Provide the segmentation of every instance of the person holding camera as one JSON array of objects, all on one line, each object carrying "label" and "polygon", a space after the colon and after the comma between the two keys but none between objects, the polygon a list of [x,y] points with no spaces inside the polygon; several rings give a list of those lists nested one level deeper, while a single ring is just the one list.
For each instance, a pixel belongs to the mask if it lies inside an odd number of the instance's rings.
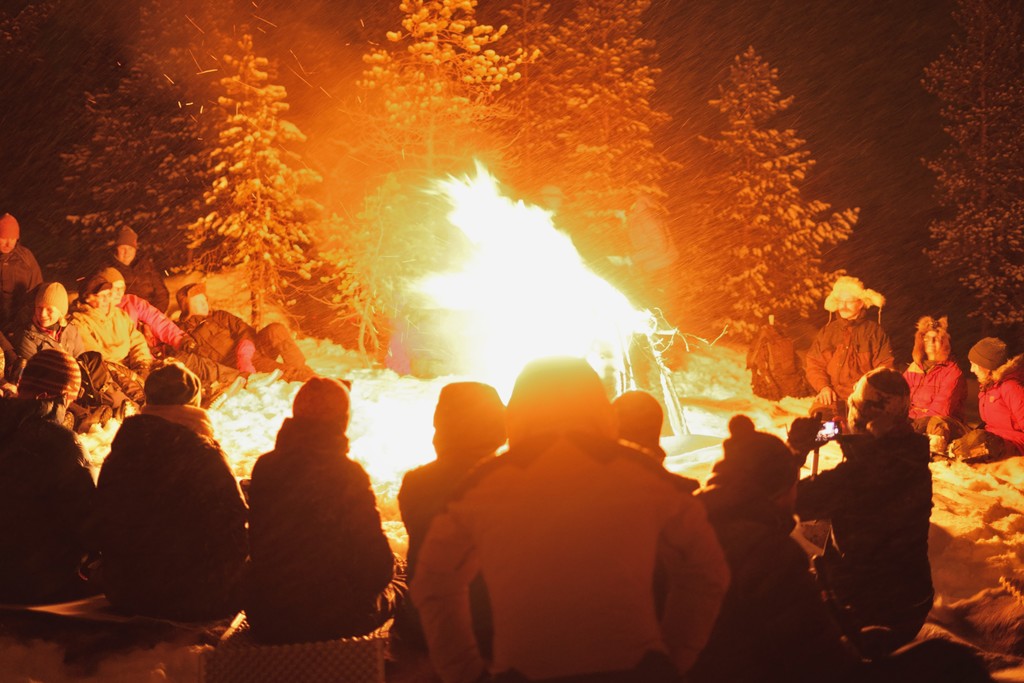
[{"label": "person holding camera", "polygon": [[883,307],[886,299],[879,293],[870,289],[865,289],[861,280],[846,275],[838,278],[823,306],[830,313],[830,321],[818,332],[806,357],[806,378],[816,393],[809,415],[820,413],[827,419],[844,419],[846,414],[845,403],[855,384],[863,374],[877,367],[894,368],[894,358],[889,337],[878,322],[868,317],[865,312],[870,306]]},{"label": "person holding camera", "polygon": [[[934,595],[928,557],[929,518],[932,505],[932,487],[928,438],[913,431],[909,420],[910,390],[900,372],[887,368],[875,368],[859,379],[849,397],[848,433],[835,437],[843,452],[843,461],[834,468],[798,483],[795,513],[804,521],[831,519],[831,529],[823,553],[813,559],[817,578],[847,636],[868,660],[883,656],[914,639],[931,608]],[[804,456],[816,447],[821,421],[813,418],[797,418],[790,428],[789,444],[797,454]]]}]

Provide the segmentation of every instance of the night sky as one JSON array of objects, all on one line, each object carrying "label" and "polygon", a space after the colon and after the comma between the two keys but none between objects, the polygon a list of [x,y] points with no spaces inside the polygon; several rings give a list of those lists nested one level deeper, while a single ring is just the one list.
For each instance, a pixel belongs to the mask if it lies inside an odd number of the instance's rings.
[{"label": "night sky", "polygon": [[[922,250],[928,243],[927,223],[936,215],[932,177],[920,160],[935,156],[947,143],[934,99],[921,88],[922,69],[939,55],[954,29],[951,0],[918,0],[896,4],[886,0],[655,0],[649,13],[651,36],[657,39],[662,70],[656,104],[674,117],[658,141],[685,169],[664,183],[674,204],[672,231],[678,241],[690,239],[693,226],[685,211],[690,174],[699,173],[708,152],[699,135],[714,135],[722,123],[709,105],[734,56],[751,44],[779,73],[783,94],[796,97],[782,124],[797,129],[817,163],[804,191],[831,203],[833,208],[860,207],[861,213],[853,238],[827,255],[827,267],[844,268],[890,299],[882,317],[902,361],[908,361],[913,322],[921,315],[949,313],[956,350],[967,350],[979,330],[966,316],[971,304],[948,279],[931,272]],[[57,234],[67,229],[53,184],[60,180],[55,155],[78,131],[58,116],[64,108],[77,106],[83,90],[115,81],[134,27],[131,3],[63,0],[60,22],[43,38],[49,59],[29,73],[0,69],[0,86],[9,104],[12,93],[18,104],[0,106],[0,152],[6,163],[0,171],[0,210],[10,211],[22,220],[27,245],[48,254],[46,246],[32,244],[32,226]],[[395,26],[398,2],[369,0],[347,3],[274,1],[238,4],[250,17],[258,11],[266,40],[284,67],[301,62],[313,75],[304,84],[287,67],[280,70],[300,125],[311,137],[318,132],[319,112],[337,108],[358,71],[365,42]],[[480,19],[492,21],[498,3],[480,0]],[[344,46],[342,59],[322,60],[325,45]],[[0,0],[0,8],[9,13],[31,3],[20,0]],[[825,313],[809,323],[822,325]]]}]

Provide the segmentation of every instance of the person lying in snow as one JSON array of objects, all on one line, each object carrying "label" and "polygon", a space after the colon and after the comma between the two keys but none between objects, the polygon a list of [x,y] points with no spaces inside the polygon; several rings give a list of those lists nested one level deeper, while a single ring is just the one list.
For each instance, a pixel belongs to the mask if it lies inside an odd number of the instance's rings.
[{"label": "person lying in snow", "polygon": [[233,314],[223,310],[211,310],[204,283],[193,283],[180,288],[175,296],[181,312],[178,325],[196,341],[195,353],[221,364],[234,367],[245,375],[278,371],[286,381],[306,381],[315,375],[288,330],[279,322],[270,323],[258,331]]},{"label": "person lying in snow", "polygon": [[926,316],[918,321],[913,350],[913,362],[902,375],[910,387],[910,416],[914,430],[929,437],[931,452],[945,456],[949,440],[963,435],[964,406],[967,392],[966,380],[960,368],[952,357],[947,317],[936,319]]},{"label": "person lying in snow", "polygon": [[[909,418],[910,390],[901,374],[888,368],[876,368],[858,380],[849,399],[847,422],[851,433],[837,437],[844,460],[834,468],[798,483],[795,513],[803,520],[831,519],[831,531],[823,553],[814,559],[819,585],[828,596],[845,633],[864,655],[871,658],[887,654],[915,638],[930,610],[934,596],[928,554],[929,521],[932,504],[932,485],[927,437],[912,431]],[[812,418],[797,418],[790,429],[789,444],[803,457],[814,448],[820,421]]]},{"label": "person lying in snow", "polygon": [[248,552],[246,533],[247,510],[239,486],[201,403],[199,379],[179,362],[169,362],[154,369],[145,382],[147,400],[141,414],[127,417],[117,433],[100,471],[97,488],[97,538],[102,557],[99,573],[108,600],[123,613],[189,622],[230,617],[241,607],[241,580]]},{"label": "person lying in snow", "polygon": [[74,600],[96,592],[79,573],[87,556],[96,549],[89,543],[87,526],[93,512],[95,489],[84,452],[73,433],[62,424],[66,407],[79,390],[81,372],[74,360],[63,351],[47,348],[34,355],[22,371],[17,397],[0,399],[0,603],[35,604]]},{"label": "person lying in snow", "polygon": [[[408,534],[408,575],[411,580],[415,575],[419,552],[433,519],[443,508],[469,471],[483,461],[496,457],[496,450],[506,442],[505,407],[495,389],[488,385],[475,382],[455,382],[442,387],[432,421],[435,429],[433,444],[437,459],[405,474],[397,497],[402,520]],[[492,627],[483,579],[476,578],[469,589],[474,628],[482,648],[489,652]],[[396,625],[406,641],[417,646],[425,646],[417,613],[410,605],[402,614]]]},{"label": "person lying in snow", "polygon": [[[805,359],[807,380],[816,393],[809,415],[821,414],[825,419],[846,419],[845,402],[858,379],[864,374],[877,367],[894,368],[894,357],[889,338],[879,323],[867,316],[866,309],[871,306],[883,307],[886,299],[876,291],[865,288],[858,278],[843,276],[838,278],[824,304],[825,309],[830,312],[830,320],[816,335]],[[837,317],[832,320],[831,313],[836,313]]]},{"label": "person lying in snow", "polygon": [[[419,554],[411,595],[420,614],[433,666],[444,683],[468,683],[484,679],[489,666],[498,680],[517,681],[579,680],[673,682],[691,666],[711,630],[728,582],[727,564],[702,508],[659,463],[648,455],[617,441],[614,413],[598,374],[581,358],[552,358],[530,362],[518,377],[507,410],[509,452],[476,468],[432,523]],[[493,660],[488,666],[474,640],[466,594],[470,583],[479,572],[486,582],[494,620]],[[663,618],[656,618],[652,581],[659,560],[666,566],[669,586]]]},{"label": "person lying in snow", "polygon": [[370,480],[363,468],[349,457],[346,431],[349,423],[350,403],[347,387],[338,380],[318,377],[308,380],[295,395],[291,418],[286,419],[278,433],[274,450],[259,457],[253,468],[249,489],[250,515],[251,574],[245,610],[255,638],[268,643],[312,642],[369,634],[393,617],[404,592],[404,580],[384,532]]},{"label": "person lying in snow", "polygon": [[970,369],[979,379],[979,413],[983,426],[970,431],[962,437],[952,442],[950,452],[953,457],[971,462],[991,461],[1024,454],[1024,354],[1008,358],[1007,347],[1003,341],[994,337],[986,337],[975,344],[969,352]]}]

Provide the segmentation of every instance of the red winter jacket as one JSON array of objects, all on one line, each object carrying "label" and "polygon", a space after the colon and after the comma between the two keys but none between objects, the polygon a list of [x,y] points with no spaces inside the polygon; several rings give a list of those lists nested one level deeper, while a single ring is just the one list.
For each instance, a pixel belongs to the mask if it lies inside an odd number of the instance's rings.
[{"label": "red winter jacket", "polygon": [[1019,454],[1024,455],[1024,355],[1018,355],[993,372],[989,380],[981,384],[979,391],[979,414],[985,425],[985,430],[999,436],[1016,447]]},{"label": "red winter jacket", "polygon": [[914,361],[902,375],[910,387],[911,406],[909,415],[911,419],[934,416],[949,417],[963,421],[963,408],[967,390],[966,380],[962,371],[953,359],[934,363],[925,370]]},{"label": "red winter jacket", "polygon": [[169,345],[176,350],[179,349],[184,333],[180,328],[157,308],[144,298],[131,294],[125,294],[118,307],[126,312],[137,325],[141,322],[147,326],[153,335],[158,341]]}]

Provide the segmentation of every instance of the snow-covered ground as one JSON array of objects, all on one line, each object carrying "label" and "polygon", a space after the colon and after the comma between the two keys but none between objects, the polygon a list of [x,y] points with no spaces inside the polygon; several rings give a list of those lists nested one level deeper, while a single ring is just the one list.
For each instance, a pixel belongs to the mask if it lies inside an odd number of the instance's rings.
[{"label": "snow-covered ground", "polygon": [[[1013,577],[1024,555],[1024,464],[1019,457],[992,464],[971,466],[955,462],[933,462],[934,498],[930,552],[937,597],[928,632],[950,634],[974,644],[984,652],[998,679],[1024,681],[1024,605],[1000,585],[1000,577]],[[300,345],[313,368],[324,375],[353,379],[352,456],[364,464],[374,481],[386,529],[395,549],[404,553],[407,540],[397,511],[396,496],[403,472],[432,458],[432,411],[441,386],[455,378],[420,380],[372,367],[360,356],[323,340],[301,338]],[[760,429],[782,435],[793,418],[806,413],[810,400],[786,399],[777,404],[752,396],[742,351],[721,345],[686,353],[684,368],[673,375],[690,431],[713,438],[689,440],[689,446],[704,446],[680,454],[678,440],[667,442],[669,469],[704,481],[722,450],[716,441],[726,435],[728,418],[737,413],[746,413]],[[87,671],[61,663],[65,653],[55,644],[0,636],[0,682],[195,681],[199,675],[202,647],[164,644],[109,655]],[[290,401],[300,385],[281,382],[244,390],[211,413],[217,433],[239,477],[246,477],[258,455],[272,448],[276,431],[290,411]],[[83,438],[95,467],[101,465],[117,427],[111,424],[107,429],[97,429]],[[244,302],[235,300],[229,287],[210,283],[213,305],[244,312]],[[822,450],[822,469],[835,465],[838,448],[832,443]]]}]

